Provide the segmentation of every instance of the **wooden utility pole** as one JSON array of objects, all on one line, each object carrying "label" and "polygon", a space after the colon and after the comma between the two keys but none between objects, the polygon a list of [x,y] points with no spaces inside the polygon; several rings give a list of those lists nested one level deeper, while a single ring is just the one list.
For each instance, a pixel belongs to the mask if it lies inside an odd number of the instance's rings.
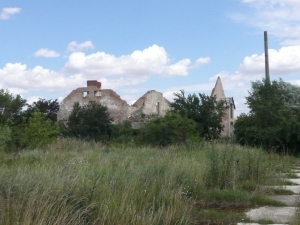
[{"label": "wooden utility pole", "polygon": [[269,63],[268,50],[268,40],[267,31],[264,31],[264,40],[265,56],[265,78],[268,83],[270,83],[269,67]]}]

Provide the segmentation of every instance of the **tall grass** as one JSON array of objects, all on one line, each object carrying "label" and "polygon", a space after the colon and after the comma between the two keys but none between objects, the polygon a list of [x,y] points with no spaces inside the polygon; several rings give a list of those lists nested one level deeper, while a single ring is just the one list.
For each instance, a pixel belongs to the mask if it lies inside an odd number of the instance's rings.
[{"label": "tall grass", "polygon": [[186,146],[173,146],[165,149],[145,147],[137,147],[122,145],[103,145],[99,143],[85,142],[67,139],[62,139],[44,149],[21,152],[17,154],[8,154],[0,153],[0,224],[8,225],[13,224],[31,225],[36,224],[132,224],[192,224],[196,221],[195,214],[195,203],[215,189],[235,190],[247,182],[260,183],[266,180],[273,171],[287,170],[292,162],[291,157],[268,154],[261,150],[244,148],[230,144],[198,144],[189,145],[188,150]]}]

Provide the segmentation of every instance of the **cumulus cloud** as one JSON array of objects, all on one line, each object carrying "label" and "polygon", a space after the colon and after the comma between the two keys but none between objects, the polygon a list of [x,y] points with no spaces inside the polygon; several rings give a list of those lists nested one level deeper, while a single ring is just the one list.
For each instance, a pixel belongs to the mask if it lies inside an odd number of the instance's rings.
[{"label": "cumulus cloud", "polygon": [[295,43],[299,43],[300,39],[300,1],[298,0],[241,0],[245,5],[249,6],[248,10],[241,12],[232,13],[231,18],[235,20],[258,28],[261,30],[266,30],[272,35],[278,38],[282,39],[281,45],[290,45]]},{"label": "cumulus cloud", "polygon": [[[236,71],[232,73],[225,72],[221,72],[210,78],[211,82],[215,81],[219,76],[221,78],[224,88],[226,88],[225,93],[228,96],[234,96],[237,109],[237,115],[243,112],[247,112],[248,110],[245,104],[245,96],[248,96],[248,92],[251,88],[251,81],[260,80],[265,77],[265,62],[264,53],[259,54],[255,54],[250,56],[246,56]],[[288,46],[282,47],[277,50],[273,49],[269,49],[269,63],[271,79],[277,79],[280,77],[284,78],[285,81],[300,85],[300,80],[290,80],[285,79],[285,76],[292,75],[296,75],[300,74],[300,45],[297,46]]]},{"label": "cumulus cloud", "polygon": [[3,8],[1,12],[0,13],[0,19],[5,20],[9,19],[12,15],[19,13],[21,10],[21,8],[10,7],[8,8]]},{"label": "cumulus cloud", "polygon": [[159,75],[176,76],[186,76],[190,67],[191,63],[190,59],[183,59],[177,62],[172,64],[169,58],[167,53],[164,48],[156,45],[153,45],[146,49],[142,50],[135,50],[132,54],[128,55],[124,55],[117,57],[113,55],[103,52],[99,52],[88,55],[82,52],[75,52],[70,55],[68,61],[65,65],[65,70],[84,74],[88,74],[92,75],[95,74],[102,77],[112,75],[123,76],[137,76],[155,74]]},{"label": "cumulus cloud", "polygon": [[130,86],[139,84],[139,83],[147,81],[147,76],[133,77],[130,79],[124,76],[119,77],[112,79],[103,78],[87,76],[82,74],[74,74],[70,76],[52,70],[46,69],[40,66],[37,66],[32,69],[28,69],[27,65],[19,63],[8,63],[1,69],[0,67],[0,88],[9,89],[11,93],[18,94],[22,94],[29,93],[32,91],[40,91],[52,93],[68,93],[72,90],[86,85],[86,81],[90,79],[97,79],[103,84],[102,86],[106,88],[115,90],[120,87],[125,86]]},{"label": "cumulus cloud", "polygon": [[[300,45],[292,46],[282,47],[278,50],[273,49],[269,49],[269,61],[270,73],[276,75],[283,75],[296,73],[300,73]],[[252,75],[264,73],[265,65],[265,61],[264,54],[253,54],[255,55],[245,57],[240,67],[240,72],[247,74],[254,74]]]},{"label": "cumulus cloud", "polygon": [[60,54],[52,50],[50,50],[46,48],[44,48],[37,50],[34,54],[35,57],[59,57],[60,55]]},{"label": "cumulus cloud", "polygon": [[64,89],[77,87],[87,80],[80,75],[76,75],[65,77],[64,75],[52,70],[46,69],[40,66],[37,66],[32,69],[28,69],[25,64],[17,63],[7,63],[0,71],[1,84],[2,88],[9,88],[9,90],[15,89],[18,90],[18,93],[26,93],[30,91],[39,90],[43,90],[49,92],[63,91]]},{"label": "cumulus cloud", "polygon": [[67,50],[73,52],[81,51],[87,49],[93,49],[94,47],[91,41],[86,41],[82,43],[78,43],[75,41],[73,41],[68,44]]},{"label": "cumulus cloud", "polygon": [[[28,98],[29,101],[36,100],[39,93],[54,93],[59,96],[64,96],[76,88],[86,86],[86,81],[92,79],[102,82],[102,87],[106,89],[111,89],[118,91],[122,87],[130,89],[134,86],[146,82],[151,75],[172,76],[188,76],[189,70],[194,69],[195,65],[199,66],[210,62],[209,57],[204,58],[200,58],[194,62],[189,59],[182,59],[174,62],[169,57],[164,48],[156,45],[154,45],[142,50],[137,50],[128,55],[116,56],[102,52],[98,52],[87,55],[82,52],[72,52],[69,57],[64,67],[59,72],[45,68],[41,66],[36,66],[32,68],[28,68],[26,64],[18,63],[8,63],[2,68],[0,68],[0,88],[9,89],[12,93],[21,94],[28,96],[33,96]],[[35,56],[50,57],[58,56],[56,52],[48,49],[40,49],[34,54]],[[189,87],[189,89],[199,90],[205,86],[197,85],[194,87]],[[129,101],[141,96],[131,96]]]}]

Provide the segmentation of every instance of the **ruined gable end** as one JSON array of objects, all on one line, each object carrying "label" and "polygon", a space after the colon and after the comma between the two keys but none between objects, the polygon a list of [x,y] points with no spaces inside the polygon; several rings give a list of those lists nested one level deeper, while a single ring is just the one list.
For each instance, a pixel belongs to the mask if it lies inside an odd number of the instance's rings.
[{"label": "ruined gable end", "polygon": [[224,103],[224,114],[222,118],[222,124],[224,128],[223,129],[221,133],[221,136],[224,137],[228,137],[233,135],[234,123],[234,115],[235,105],[233,97],[226,97],[220,77],[218,77],[214,88],[212,90],[211,97],[215,96],[217,101],[223,101]]}]

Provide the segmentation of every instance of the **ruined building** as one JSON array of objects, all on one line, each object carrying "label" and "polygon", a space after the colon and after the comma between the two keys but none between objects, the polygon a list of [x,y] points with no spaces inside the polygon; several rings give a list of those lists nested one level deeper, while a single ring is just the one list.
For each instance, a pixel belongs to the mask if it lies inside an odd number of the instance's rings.
[{"label": "ruined building", "polygon": [[224,115],[222,119],[222,124],[224,127],[221,133],[222,138],[223,137],[227,137],[233,135],[234,121],[234,114],[235,106],[233,97],[225,97],[225,95],[224,91],[220,77],[218,77],[215,86],[212,91],[211,96],[211,97],[215,96],[217,101],[223,100],[224,102]]},{"label": "ruined building", "polygon": [[87,87],[81,87],[74,90],[65,98],[62,101],[60,105],[60,109],[58,113],[58,121],[67,121],[72,110],[74,102],[79,102],[80,105],[84,105],[93,102],[100,103],[105,106],[106,106],[110,115],[113,120],[113,123],[119,123],[126,120],[129,120],[133,122],[140,122],[142,118],[152,115],[157,116],[164,116],[166,112],[169,108],[169,101],[163,97],[162,93],[158,92],[154,90],[149,91],[136,101],[132,106],[128,105],[126,101],[122,99],[113,90],[109,89],[102,89],[99,81],[91,80],[87,82]]},{"label": "ruined building", "polygon": [[[65,122],[67,121],[73,108],[74,102],[78,102],[81,106],[93,102],[100,103],[107,107],[109,113],[114,123],[119,123],[128,120],[131,122],[133,128],[138,128],[149,118],[160,116],[164,116],[166,112],[169,108],[170,102],[164,98],[162,93],[152,90],[148,91],[131,106],[111,89],[102,89],[100,81],[90,80],[87,83],[87,87],[81,87],[74,90],[66,97],[62,100],[57,117],[58,121]],[[222,100],[225,102],[224,109],[225,113],[223,119],[224,130],[222,131],[221,136],[229,136],[233,133],[234,111],[235,107],[233,98],[226,98],[220,78],[218,78],[215,86],[210,96],[216,96],[217,100]]]}]

